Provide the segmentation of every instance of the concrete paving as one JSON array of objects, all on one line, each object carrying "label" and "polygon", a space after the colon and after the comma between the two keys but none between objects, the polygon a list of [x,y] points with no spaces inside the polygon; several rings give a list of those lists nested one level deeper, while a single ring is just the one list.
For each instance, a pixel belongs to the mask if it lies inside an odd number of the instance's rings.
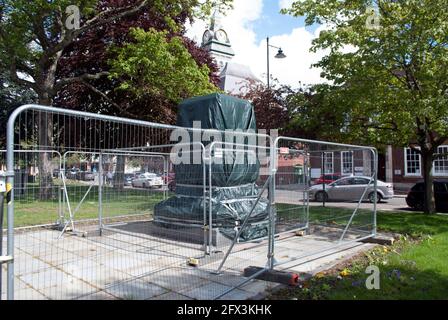
[{"label": "concrete paving", "polygon": [[[219,275],[212,273],[217,270],[228,248],[228,244],[215,248],[216,253],[206,257],[200,245],[178,242],[171,239],[163,239],[139,232],[135,235],[111,231],[105,231],[102,236],[88,231],[87,237],[67,233],[59,239],[59,231],[46,229],[15,233],[15,298],[19,300],[64,299],[98,300],[115,299],[200,299],[222,299],[241,300],[254,298],[277,285],[259,280],[252,280],[241,286],[246,279],[242,275],[244,268],[251,266],[265,267],[268,246],[266,241],[251,243],[237,244],[226,262]],[[372,244],[344,243],[335,249],[331,230],[326,233],[321,230],[311,235],[300,237],[293,234],[285,234],[276,241],[276,259],[279,264],[277,268],[313,274],[325,269],[356,253],[372,248]],[[192,257],[198,258],[200,266],[194,267],[187,265],[187,260]],[[2,298],[5,298],[6,281],[3,281],[3,291]],[[227,293],[231,288],[239,287]],[[318,254],[312,254],[320,251],[325,251]],[[348,239],[355,236],[349,234]]]}]

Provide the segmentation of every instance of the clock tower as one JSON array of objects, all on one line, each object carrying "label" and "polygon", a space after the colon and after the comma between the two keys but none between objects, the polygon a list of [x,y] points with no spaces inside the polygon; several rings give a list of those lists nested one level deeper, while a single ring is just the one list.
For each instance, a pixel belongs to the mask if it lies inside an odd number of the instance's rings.
[{"label": "clock tower", "polygon": [[203,34],[201,47],[210,52],[211,56],[215,58],[219,68],[219,72],[222,72],[228,62],[233,58],[235,54],[231,46],[228,36],[226,32],[223,28],[221,23],[221,19],[216,10],[211,18],[211,19],[209,28]]}]

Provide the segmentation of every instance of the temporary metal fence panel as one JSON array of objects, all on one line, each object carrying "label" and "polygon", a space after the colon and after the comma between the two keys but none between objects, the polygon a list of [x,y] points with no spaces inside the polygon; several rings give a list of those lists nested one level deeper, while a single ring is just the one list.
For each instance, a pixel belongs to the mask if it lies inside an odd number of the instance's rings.
[{"label": "temporary metal fence panel", "polygon": [[[8,298],[27,299],[142,299],[185,298],[213,299],[222,296],[237,286],[241,279],[240,275],[212,272],[217,258],[209,240],[212,223],[207,215],[209,202],[207,191],[206,153],[201,136],[222,135],[212,130],[189,129],[140,121],[33,105],[19,107],[12,115],[8,124],[7,164],[8,183],[15,186],[8,207],[6,254],[15,258],[7,264]],[[194,183],[198,185],[198,196],[205,203],[202,207],[190,207],[189,213],[177,218],[185,223],[168,223],[157,218],[155,214],[159,205],[175,197],[180,186],[169,187],[179,156],[189,152],[198,156],[200,170],[195,169],[187,176],[186,184]],[[34,165],[23,164],[27,171],[33,168],[35,182],[22,189],[13,171],[20,159],[19,154],[34,154]],[[175,205],[175,210],[191,204],[181,195]],[[128,180],[126,175],[131,172],[135,173],[134,168],[139,168],[142,183],[139,175]],[[199,218],[194,226],[188,222],[192,213]],[[26,188],[27,200],[21,199],[21,190]],[[199,134],[199,142],[188,140]],[[160,181],[150,185],[144,185],[154,180]]]},{"label": "temporary metal fence panel", "polygon": [[[82,234],[88,231],[92,231],[92,226],[96,227],[100,233],[102,228],[115,221],[120,222],[142,219],[150,219],[154,204],[167,198],[167,156],[160,154],[145,152],[108,152],[88,153],[84,151],[69,151],[63,154],[63,166],[61,171],[65,176],[67,188],[67,199],[64,198],[64,225],[62,233],[68,229]],[[137,179],[148,172],[149,177],[154,177],[154,184],[148,179]],[[98,219],[98,223],[94,223],[93,219]]]},{"label": "temporary metal fence panel", "polygon": [[308,208],[309,204],[308,191],[310,182],[309,169],[309,157],[303,149],[282,146],[277,148],[275,153],[276,169],[274,182],[275,184],[276,218],[276,234],[279,235],[295,231],[306,230],[309,226],[309,212]]},{"label": "temporary metal fence panel", "polygon": [[[48,154],[49,162],[53,177],[53,182],[48,190],[48,197],[49,201],[48,206],[57,213],[53,215],[48,215],[40,218],[41,225],[57,225],[62,217],[62,203],[63,195],[62,190],[64,182],[59,170],[62,164],[62,157],[59,152],[51,150],[15,150],[14,169],[13,168],[15,183],[14,188],[15,194],[15,198],[19,200],[18,207],[23,207],[34,208],[34,202],[41,197],[38,181],[38,164],[44,154]],[[24,217],[18,215],[18,225],[24,227],[34,225],[37,214],[30,213],[30,216]],[[0,171],[6,172],[6,150],[0,150]],[[22,222],[25,218],[29,218],[29,221]]]},{"label": "temporary metal fence panel", "polygon": [[[288,242],[288,248],[283,245],[284,240],[275,241],[276,266],[287,264],[296,265],[299,261],[306,262],[311,255],[315,257],[326,251],[375,236],[376,232],[376,219],[377,201],[385,197],[389,197],[392,192],[390,188],[377,189],[377,153],[374,148],[359,146],[285,137],[281,137],[276,140],[277,157],[275,187],[275,205],[277,209],[276,230],[277,234],[289,233],[294,232],[297,237],[293,243]],[[312,235],[312,239],[326,240],[329,244],[325,246],[320,245],[313,249],[314,244],[307,235]],[[303,246],[309,249],[299,252],[292,250],[296,246]]]},{"label": "temporary metal fence panel", "polygon": [[247,138],[255,138],[259,141],[246,142],[245,144],[238,143],[233,139],[226,139],[226,142],[214,142],[208,146],[209,157],[207,166],[208,170],[207,182],[209,209],[208,213],[211,229],[208,242],[212,244],[208,267],[212,273],[234,275],[236,280],[232,281],[234,288],[230,288],[217,297],[221,297],[235,288],[240,287],[258,275],[254,274],[250,277],[242,277],[244,270],[250,266],[259,267],[263,270],[269,270],[270,246],[272,238],[271,219],[274,213],[270,203],[269,190],[271,186],[271,176],[272,166],[270,154],[271,146],[270,138],[262,135]]},{"label": "temporary metal fence panel", "polygon": [[[7,233],[4,253],[15,258],[7,264],[7,297],[21,299],[218,299],[258,276],[242,277],[244,269],[251,266],[261,267],[263,271],[304,257],[283,253],[286,239],[294,239],[299,230],[330,236],[329,247],[348,241],[355,241],[375,234],[376,204],[367,212],[363,199],[371,188],[364,186],[364,193],[357,201],[332,203],[325,197],[319,198],[312,185],[317,176],[327,174],[330,169],[329,153],[341,152],[340,167],[343,172],[364,170],[376,190],[376,152],[370,148],[334,144],[290,138],[280,138],[274,143],[270,136],[248,132],[225,132],[178,127],[141,121],[33,105],[17,108],[8,122],[6,162],[7,182],[14,187],[7,208]],[[333,161],[333,173],[338,171]]]}]

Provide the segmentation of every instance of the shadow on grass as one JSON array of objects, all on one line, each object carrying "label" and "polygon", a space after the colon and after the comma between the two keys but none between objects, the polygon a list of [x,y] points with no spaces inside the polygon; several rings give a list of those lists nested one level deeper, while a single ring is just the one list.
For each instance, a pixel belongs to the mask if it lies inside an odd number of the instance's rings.
[{"label": "shadow on grass", "polygon": [[377,218],[378,228],[383,231],[388,231],[412,235],[428,234],[433,235],[441,233],[448,232],[448,216],[442,215],[430,215],[416,212],[414,213],[409,212],[405,213],[391,213],[379,212]]}]

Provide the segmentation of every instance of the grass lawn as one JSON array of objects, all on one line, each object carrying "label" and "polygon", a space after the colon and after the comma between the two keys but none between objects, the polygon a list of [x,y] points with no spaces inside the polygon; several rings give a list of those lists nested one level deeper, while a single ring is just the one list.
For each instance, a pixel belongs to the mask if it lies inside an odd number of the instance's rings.
[{"label": "grass lawn", "polygon": [[[163,193],[156,190],[133,189],[127,188],[121,191],[117,191],[112,188],[105,188],[103,195],[103,217],[107,218],[111,217],[140,214],[152,214],[155,205],[163,200]],[[33,192],[29,187],[26,197],[18,197],[16,194],[15,207],[15,227],[21,227],[54,223],[58,217],[59,200],[55,197],[55,199],[46,201],[37,200],[37,192]],[[327,223],[337,225],[345,225],[352,214],[353,209],[336,208],[310,207],[310,221],[313,223]],[[93,188],[88,194],[84,201],[75,215],[75,220],[94,219],[98,217],[98,192],[97,188]],[[287,204],[276,204],[277,212],[280,219],[284,219],[288,221],[305,222],[306,216],[304,209],[300,206]],[[67,187],[69,199],[72,210],[76,208],[88,190],[88,186],[78,184]],[[372,212],[367,210],[359,210],[352,224],[365,226],[372,224]],[[68,209],[66,209],[66,216],[68,217]]]},{"label": "grass lawn", "polygon": [[[326,207],[318,206],[309,206],[309,220],[310,224],[330,225],[334,226],[343,227],[349,222],[354,210],[349,208]],[[305,209],[302,205],[296,205],[280,203],[276,203],[276,207],[278,219],[281,224],[282,221],[286,222],[290,221],[297,223],[305,224],[307,216]],[[351,226],[367,232],[373,229],[374,218],[373,217],[373,210],[360,209],[354,217],[352,221]]]},{"label": "grass lawn", "polygon": [[[103,217],[106,218],[129,215],[142,214],[151,214],[156,204],[163,200],[163,192],[151,190],[132,189],[128,188],[121,191],[116,191],[112,188],[104,188],[103,203]],[[55,199],[46,201],[36,200],[36,194],[28,189],[28,194],[24,197],[16,197],[15,206],[14,223],[15,227],[20,227],[54,223],[58,218],[59,201],[56,196]],[[75,220],[94,219],[98,217],[98,190],[93,187],[75,215]],[[89,186],[81,185],[72,185],[67,188],[72,211],[76,208],[87,191]],[[67,207],[64,215],[69,216]]]},{"label": "grass lawn", "polygon": [[[361,299],[448,299],[448,215],[426,215],[422,213],[380,212],[378,216],[378,230],[404,234],[392,247],[380,246],[369,252],[360,256],[348,263],[328,272],[319,274],[299,287],[285,289],[275,293],[271,298],[276,299]],[[364,272],[369,265],[379,266],[380,274],[380,290],[367,290],[365,284],[368,275]]]}]

